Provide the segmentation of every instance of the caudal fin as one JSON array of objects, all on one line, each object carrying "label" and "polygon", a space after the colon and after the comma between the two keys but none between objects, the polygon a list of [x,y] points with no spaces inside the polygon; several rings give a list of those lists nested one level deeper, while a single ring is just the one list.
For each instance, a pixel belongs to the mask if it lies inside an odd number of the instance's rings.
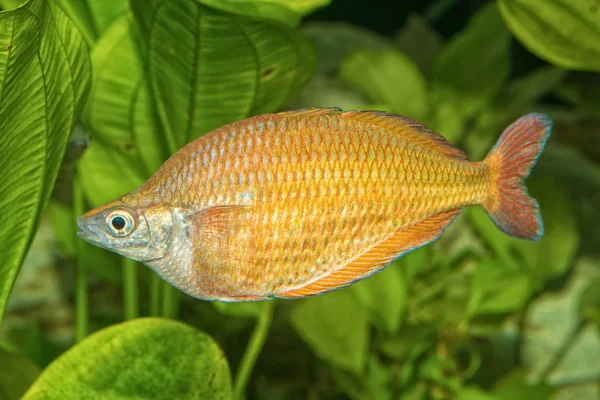
[{"label": "caudal fin", "polygon": [[528,195],[524,181],[544,149],[545,144],[550,135],[552,123],[548,117],[542,114],[530,114],[520,118],[507,128],[487,156],[484,162],[489,166],[494,184],[491,188],[488,199],[484,204],[485,209],[499,229],[514,237],[532,240],[538,240],[542,237],[544,228],[537,201]]}]

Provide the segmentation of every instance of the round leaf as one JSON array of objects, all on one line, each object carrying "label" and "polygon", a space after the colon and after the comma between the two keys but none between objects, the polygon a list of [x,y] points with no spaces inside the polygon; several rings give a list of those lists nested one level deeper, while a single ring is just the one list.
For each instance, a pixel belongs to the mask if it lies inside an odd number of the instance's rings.
[{"label": "round leaf", "polygon": [[499,0],[498,5],[507,24],[516,37],[532,52],[540,57],[558,66],[569,69],[588,70],[600,70],[600,9],[597,0]]},{"label": "round leaf", "polygon": [[115,325],[95,333],[65,353],[46,369],[25,395],[24,399],[132,399],[146,398],[159,399],[230,399],[232,395],[230,371],[223,353],[211,338],[204,333],[182,323],[170,320],[154,318],[143,318]]},{"label": "round leaf", "polygon": [[300,336],[313,350],[319,356],[337,366],[360,375],[366,362],[368,339],[368,331],[367,316],[365,311],[352,291],[348,289],[342,289],[319,296],[302,300],[291,312],[291,323]]}]

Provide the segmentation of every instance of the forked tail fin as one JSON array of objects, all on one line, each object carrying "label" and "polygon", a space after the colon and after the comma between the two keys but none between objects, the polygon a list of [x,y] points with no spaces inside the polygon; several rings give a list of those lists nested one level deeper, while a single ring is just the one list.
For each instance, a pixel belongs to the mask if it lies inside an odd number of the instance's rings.
[{"label": "forked tail fin", "polygon": [[552,123],[548,117],[542,114],[530,114],[520,118],[507,128],[503,133],[484,161],[490,169],[493,184],[490,188],[488,199],[484,204],[485,209],[499,229],[514,237],[532,240],[539,240],[543,234],[543,224],[537,201],[528,195],[524,181],[544,149],[545,144],[550,135]]}]

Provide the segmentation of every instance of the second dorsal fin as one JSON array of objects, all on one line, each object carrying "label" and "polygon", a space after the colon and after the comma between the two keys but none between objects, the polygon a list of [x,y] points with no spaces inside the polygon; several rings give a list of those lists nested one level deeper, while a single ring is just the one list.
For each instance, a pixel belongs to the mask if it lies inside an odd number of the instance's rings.
[{"label": "second dorsal fin", "polygon": [[395,132],[399,134],[404,134],[407,139],[425,147],[430,147],[452,158],[459,160],[469,160],[466,154],[460,149],[453,146],[448,140],[438,133],[434,132],[422,123],[414,119],[386,112],[361,110],[355,111],[348,111],[341,114],[342,117],[363,121],[387,128],[391,132]]},{"label": "second dorsal fin", "polygon": [[342,112],[341,108],[333,107],[318,107],[314,108],[309,108],[294,110],[285,111],[275,114],[279,116],[289,117],[316,116],[320,116],[334,114],[338,114]]}]

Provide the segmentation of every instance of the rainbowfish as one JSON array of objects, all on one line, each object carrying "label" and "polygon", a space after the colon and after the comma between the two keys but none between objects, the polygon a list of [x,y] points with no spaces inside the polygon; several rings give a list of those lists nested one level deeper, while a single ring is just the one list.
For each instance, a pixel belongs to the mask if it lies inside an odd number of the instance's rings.
[{"label": "rainbowfish", "polygon": [[78,218],[79,236],[92,243],[146,264],[168,282],[189,295],[204,300],[235,301],[305,297],[344,287],[378,272],[403,254],[436,240],[465,206],[482,205],[500,230],[514,237],[538,241],[543,234],[543,225],[537,202],[527,194],[524,181],[542,152],[551,130],[551,121],[543,114],[530,114],[520,118],[506,129],[483,161],[470,161],[465,153],[417,121],[401,116],[375,111],[343,111],[337,108],[317,108],[260,115],[227,125],[198,138],[178,151],[141,187]]}]

